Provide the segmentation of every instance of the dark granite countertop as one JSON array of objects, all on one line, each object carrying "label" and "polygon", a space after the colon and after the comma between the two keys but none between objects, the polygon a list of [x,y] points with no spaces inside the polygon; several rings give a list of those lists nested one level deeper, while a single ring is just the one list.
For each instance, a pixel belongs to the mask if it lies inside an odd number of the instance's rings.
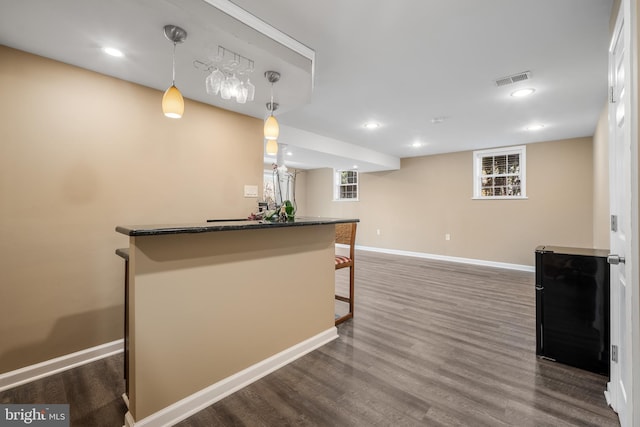
[{"label": "dark granite countertop", "polygon": [[227,220],[187,224],[136,225],[124,226],[117,226],[116,231],[123,234],[131,236],[148,236],[172,234],[203,233],[210,232],[275,228],[307,226],[359,222],[359,219],[331,218],[309,217],[296,217],[294,221],[283,222],[259,220]]}]

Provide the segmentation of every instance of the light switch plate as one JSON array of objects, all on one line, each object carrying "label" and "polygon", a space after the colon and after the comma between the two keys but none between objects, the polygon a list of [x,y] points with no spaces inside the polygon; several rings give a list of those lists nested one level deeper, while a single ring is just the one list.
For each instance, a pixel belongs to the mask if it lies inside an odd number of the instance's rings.
[{"label": "light switch plate", "polygon": [[253,197],[257,198],[258,196],[258,186],[256,185],[245,185],[244,188],[244,197],[247,198],[253,198]]}]

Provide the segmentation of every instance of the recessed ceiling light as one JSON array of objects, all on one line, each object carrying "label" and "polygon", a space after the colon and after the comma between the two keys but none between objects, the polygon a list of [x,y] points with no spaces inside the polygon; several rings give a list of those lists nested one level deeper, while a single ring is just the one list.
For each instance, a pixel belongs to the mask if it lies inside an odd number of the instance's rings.
[{"label": "recessed ceiling light", "polygon": [[525,129],[528,131],[535,131],[540,130],[544,128],[544,125],[540,124],[534,124],[527,126]]},{"label": "recessed ceiling light", "polygon": [[362,126],[365,127],[367,129],[375,129],[381,126],[380,125],[380,124],[376,122],[367,122]]},{"label": "recessed ceiling light", "polygon": [[440,124],[444,122],[444,121],[448,118],[440,116],[442,117],[435,117],[431,119],[431,123],[436,124]]},{"label": "recessed ceiling light", "polygon": [[103,47],[103,49],[102,50],[107,54],[114,57],[122,57],[124,56],[123,52],[116,48],[110,47]]},{"label": "recessed ceiling light", "polygon": [[353,169],[358,169],[358,165],[353,165]]},{"label": "recessed ceiling light", "polygon": [[289,156],[292,156],[294,154],[290,151],[288,151],[285,153]]},{"label": "recessed ceiling light", "polygon": [[527,89],[523,89],[517,90],[511,93],[511,96],[514,97],[525,97],[534,93],[535,91],[535,89],[531,88],[525,88]]},{"label": "recessed ceiling light", "polygon": [[412,145],[412,147],[417,148],[421,147],[423,144],[420,142],[414,142]]}]

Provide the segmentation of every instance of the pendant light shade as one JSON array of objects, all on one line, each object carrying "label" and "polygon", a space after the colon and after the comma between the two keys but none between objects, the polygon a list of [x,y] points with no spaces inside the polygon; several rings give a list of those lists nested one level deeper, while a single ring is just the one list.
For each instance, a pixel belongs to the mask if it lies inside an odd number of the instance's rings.
[{"label": "pendant light shade", "polygon": [[173,43],[172,79],[172,84],[165,92],[162,99],[162,109],[165,116],[171,118],[181,118],[184,112],[184,100],[182,95],[175,85],[175,54],[176,44],[184,42],[187,36],[187,34],[185,30],[174,25],[166,25],[164,28],[164,33],[166,38]]},{"label": "pendant light shade", "polygon": [[184,100],[182,95],[176,86],[172,85],[171,87],[166,90],[163,96],[162,101],[162,106],[163,112],[166,117],[173,118],[181,118],[184,112]]},{"label": "pendant light shade", "polygon": [[264,126],[264,138],[268,140],[276,140],[279,135],[279,125],[275,117],[271,114],[266,120]]},{"label": "pendant light shade", "polygon": [[269,155],[276,155],[278,152],[278,145],[277,140],[273,139],[271,140],[267,140],[266,149],[266,154]]}]

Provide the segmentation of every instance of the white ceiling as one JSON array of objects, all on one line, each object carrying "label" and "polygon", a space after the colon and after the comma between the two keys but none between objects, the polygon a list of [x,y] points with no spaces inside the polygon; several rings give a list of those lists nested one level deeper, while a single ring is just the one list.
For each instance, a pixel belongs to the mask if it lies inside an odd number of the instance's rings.
[{"label": "white ceiling", "polygon": [[[591,136],[606,101],[608,29],[612,0],[335,0],[232,0],[235,4],[315,51],[315,78],[308,58],[240,25],[210,5],[227,0],[0,0],[0,43],[161,90],[171,84],[171,45],[162,34],[164,24],[178,24],[190,33],[185,43],[177,47],[177,84],[186,97],[261,118],[265,116],[269,91],[262,73],[269,68],[282,72],[282,79],[275,87],[275,99],[282,107],[277,113],[282,129],[280,140],[293,155],[285,157],[289,166],[350,168],[357,164],[362,171],[398,168],[400,158],[586,136]],[[220,44],[255,59],[256,102],[244,106],[210,97],[204,91],[204,72],[193,67],[193,60],[211,58]],[[498,88],[495,79],[530,70],[531,80]],[[124,49],[126,57],[120,61],[104,56],[99,48],[108,43]],[[509,94],[522,86],[537,89],[529,98],[515,99]],[[376,130],[363,129],[362,124],[371,119],[382,125]],[[531,123],[545,124],[538,132],[524,130]],[[434,117],[444,117],[442,124],[431,123]],[[423,147],[413,148],[413,142],[421,142]]]}]

